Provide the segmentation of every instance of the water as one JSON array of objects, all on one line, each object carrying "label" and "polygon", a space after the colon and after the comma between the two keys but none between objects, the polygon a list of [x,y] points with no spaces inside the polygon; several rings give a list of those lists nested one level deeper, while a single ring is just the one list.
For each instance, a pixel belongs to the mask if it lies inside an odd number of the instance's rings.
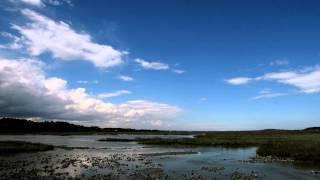
[{"label": "water", "polygon": [[[139,179],[143,176],[149,173],[154,175],[157,174],[162,177],[168,176],[173,179],[183,179],[193,177],[200,177],[206,179],[214,177],[221,179],[229,179],[237,175],[241,175],[249,177],[258,177],[258,179],[320,179],[320,175],[314,175],[311,171],[320,169],[314,166],[298,165],[290,163],[246,163],[241,160],[246,160],[256,155],[256,148],[249,148],[229,149],[223,148],[201,147],[194,148],[153,146],[137,144],[136,142],[102,142],[96,140],[104,138],[133,138],[140,137],[146,138],[150,137],[175,138],[187,137],[192,138],[192,136],[170,136],[148,135],[99,135],[77,136],[31,135],[0,135],[0,141],[11,140],[34,142],[49,144],[60,146],[74,147],[74,149],[65,149],[57,148],[52,151],[33,153],[25,153],[8,156],[0,156],[0,179],[10,177],[14,174],[13,168],[17,168],[19,174],[24,173],[30,173],[32,169],[37,169],[37,173],[48,176],[57,175],[57,173],[64,173],[65,177],[78,177],[82,178],[100,174],[106,175],[111,173],[116,175],[114,179],[129,179],[127,178]],[[193,152],[191,153],[173,155],[167,152]],[[24,172],[20,172],[21,168]]]}]

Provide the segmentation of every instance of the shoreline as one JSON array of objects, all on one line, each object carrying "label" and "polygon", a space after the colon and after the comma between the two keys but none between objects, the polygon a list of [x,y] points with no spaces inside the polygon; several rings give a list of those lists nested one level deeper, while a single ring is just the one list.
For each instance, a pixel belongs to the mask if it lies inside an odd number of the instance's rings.
[{"label": "shoreline", "polygon": [[[54,146],[54,150],[45,152],[42,151],[38,154],[33,154],[29,156],[26,154],[12,157],[6,155],[0,162],[0,167],[6,167],[7,170],[0,172],[0,174],[8,179],[13,178],[18,178],[27,177],[30,179],[43,179],[51,177],[65,179],[94,179],[98,178],[113,179],[119,179],[123,178],[130,179],[166,179],[176,177],[169,173],[162,163],[170,163],[176,159],[181,159],[199,156],[191,156],[199,153],[196,151],[191,151],[187,150],[177,151],[153,152],[142,153],[134,152],[126,153],[114,151],[110,153],[99,153],[95,154],[95,152],[101,152],[99,148],[72,147],[66,146]],[[261,173],[251,170],[230,169],[227,164],[206,163],[204,162],[194,169],[185,171],[177,176],[186,179],[207,179],[207,177],[227,177],[233,179],[259,179],[263,177]],[[273,164],[277,162],[272,157],[261,157],[257,156],[256,158],[250,158],[244,161],[237,160],[239,168],[243,164],[250,163],[259,165],[265,159],[271,160],[263,162]],[[319,171],[311,169],[307,172],[313,176],[317,177]],[[285,163],[294,163],[294,161],[282,161]],[[36,162],[37,166],[31,166],[29,165]],[[222,162],[227,162],[230,160],[225,160],[221,159]]]}]

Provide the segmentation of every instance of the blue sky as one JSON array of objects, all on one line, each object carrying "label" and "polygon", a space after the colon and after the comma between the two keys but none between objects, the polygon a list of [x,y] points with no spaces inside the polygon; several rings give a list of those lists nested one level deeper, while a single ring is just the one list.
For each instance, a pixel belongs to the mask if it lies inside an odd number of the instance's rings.
[{"label": "blue sky", "polygon": [[[24,0],[6,0],[0,6],[0,72],[2,77],[0,83],[1,115],[22,117],[34,119],[66,120],[77,124],[119,127],[202,130],[227,130],[281,128],[296,129],[320,125],[320,95],[320,42],[320,4],[316,1],[225,1],[120,1]],[[49,103],[48,108],[40,109]],[[30,70],[36,73],[30,74]]]}]

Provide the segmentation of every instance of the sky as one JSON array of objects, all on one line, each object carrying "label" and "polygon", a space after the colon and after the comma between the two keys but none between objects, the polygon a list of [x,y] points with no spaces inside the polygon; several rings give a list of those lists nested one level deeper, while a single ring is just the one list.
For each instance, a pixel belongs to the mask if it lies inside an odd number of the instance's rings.
[{"label": "sky", "polygon": [[195,130],[246,130],[275,128],[280,129],[300,129],[312,126],[320,126],[320,1],[274,0],[252,1],[223,0],[211,1],[172,0],[153,1],[147,0],[132,1],[126,0],[87,1],[73,0],[3,0],[0,5],[0,116],[26,118],[38,121],[46,120],[63,121],[89,126],[135,128],[144,129]]}]

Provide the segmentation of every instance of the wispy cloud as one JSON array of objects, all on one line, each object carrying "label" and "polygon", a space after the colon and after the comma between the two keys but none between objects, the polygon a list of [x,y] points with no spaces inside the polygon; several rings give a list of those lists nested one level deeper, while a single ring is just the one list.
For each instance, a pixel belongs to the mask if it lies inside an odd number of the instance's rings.
[{"label": "wispy cloud", "polygon": [[39,14],[29,9],[24,9],[20,12],[30,21],[24,25],[12,25],[12,28],[16,30],[21,34],[20,41],[21,45],[23,45],[32,56],[37,56],[49,51],[54,58],[64,60],[83,60],[91,62],[97,67],[106,68],[119,65],[119,64],[123,63],[122,57],[128,53],[125,51],[120,51],[115,49],[109,45],[95,43],[89,34],[85,33],[78,33],[66,23],[62,21],[57,22],[45,16]]},{"label": "wispy cloud", "polygon": [[85,80],[84,80],[81,80],[77,81],[77,83],[82,84],[88,84],[90,82]]},{"label": "wispy cloud", "polygon": [[48,5],[58,6],[64,4],[66,4],[70,6],[73,6],[73,4],[71,0],[16,0],[26,4],[38,7],[45,7],[46,3]]},{"label": "wispy cloud", "polygon": [[138,58],[134,60],[136,61],[135,62],[139,64],[142,68],[152,70],[168,70],[170,68],[168,64],[160,62],[155,61],[151,62],[153,61],[148,61]]},{"label": "wispy cloud", "polygon": [[97,84],[100,82],[97,80],[88,81],[86,80],[78,80],[77,83],[82,84]]},{"label": "wispy cloud", "polygon": [[[170,70],[174,73],[179,74],[184,74],[185,72],[184,70],[180,69],[171,69],[170,65],[168,64],[157,61],[148,61],[138,58],[134,60],[136,61],[135,62],[139,64],[139,67],[140,65],[143,69],[150,70]],[[173,65],[176,66],[178,66],[178,64]]]},{"label": "wispy cloud", "polygon": [[178,69],[174,69],[171,71],[177,74],[182,74],[186,72],[183,70]]},{"label": "wispy cloud", "polygon": [[302,69],[304,70],[277,72],[273,72],[264,74],[264,75],[253,78],[247,77],[238,77],[227,80],[228,83],[235,85],[241,85],[246,84],[253,81],[274,81],[278,83],[283,84],[290,85],[295,87],[298,88],[301,93],[319,93],[320,91],[320,68],[317,64],[316,66],[307,68]]},{"label": "wispy cloud", "polygon": [[1,32],[1,34],[0,35],[4,37],[5,38],[9,39],[11,42],[8,44],[3,44],[2,43],[1,48],[6,49],[18,49],[22,48],[22,40],[24,40],[10,33],[6,32]]},{"label": "wispy cloud", "polygon": [[132,81],[135,79],[129,76],[124,75],[120,75],[119,77],[118,75],[118,79],[120,79],[120,80],[128,82],[128,81]]},{"label": "wispy cloud", "polygon": [[127,94],[131,94],[131,91],[125,90],[121,90],[114,92],[110,92],[102,93],[98,95],[98,98],[105,99],[113,97],[115,97]]},{"label": "wispy cloud", "polygon": [[263,89],[265,90],[261,90],[258,95],[253,97],[252,99],[255,100],[266,98],[272,98],[276,97],[289,95],[290,94],[286,93],[273,92],[269,89]]},{"label": "wispy cloud", "polygon": [[21,2],[32,5],[37,6],[42,6],[43,5],[42,0],[20,0]]},{"label": "wispy cloud", "polygon": [[285,59],[277,59],[279,60],[272,61],[269,63],[271,67],[272,66],[284,66],[289,65],[289,61]]}]

